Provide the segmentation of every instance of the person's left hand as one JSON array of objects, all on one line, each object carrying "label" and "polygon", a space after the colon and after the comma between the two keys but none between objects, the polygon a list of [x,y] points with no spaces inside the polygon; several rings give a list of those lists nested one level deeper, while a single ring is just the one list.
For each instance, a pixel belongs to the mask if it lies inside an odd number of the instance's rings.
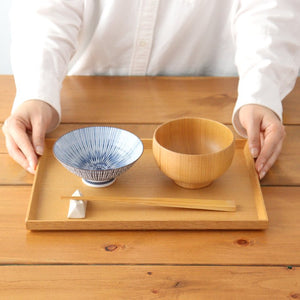
[{"label": "person's left hand", "polygon": [[248,140],[250,151],[253,157],[256,158],[255,166],[261,180],[276,161],[281,151],[284,138],[286,134],[284,127],[276,114],[271,110],[263,106],[253,104],[249,104],[240,108],[239,115],[240,122],[247,132]]}]

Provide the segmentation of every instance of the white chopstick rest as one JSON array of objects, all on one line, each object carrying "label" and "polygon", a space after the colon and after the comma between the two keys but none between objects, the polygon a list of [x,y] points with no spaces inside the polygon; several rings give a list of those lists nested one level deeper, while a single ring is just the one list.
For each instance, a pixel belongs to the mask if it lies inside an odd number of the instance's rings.
[{"label": "white chopstick rest", "polygon": [[[86,212],[87,201],[82,200],[78,200],[70,199],[68,215],[68,218],[85,218]],[[74,196],[81,197],[82,195],[80,191],[78,190],[77,190],[71,195]]]}]

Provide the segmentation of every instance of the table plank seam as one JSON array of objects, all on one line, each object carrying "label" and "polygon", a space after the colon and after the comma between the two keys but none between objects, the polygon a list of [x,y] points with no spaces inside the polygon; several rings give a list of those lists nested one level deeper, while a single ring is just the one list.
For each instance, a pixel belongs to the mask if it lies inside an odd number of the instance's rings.
[{"label": "table plank seam", "polygon": [[184,264],[168,263],[6,263],[4,264],[0,264],[0,267],[9,266],[47,266],[138,266],[136,267],[143,266],[155,266],[186,267],[272,267],[276,268],[280,267],[287,268],[296,268],[300,267],[300,264],[199,264],[195,263],[191,264],[183,263]]}]

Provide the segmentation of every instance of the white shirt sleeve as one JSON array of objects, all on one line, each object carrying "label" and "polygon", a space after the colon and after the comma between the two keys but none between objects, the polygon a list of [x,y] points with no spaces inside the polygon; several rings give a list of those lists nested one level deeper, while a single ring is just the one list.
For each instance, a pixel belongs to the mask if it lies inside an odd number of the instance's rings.
[{"label": "white shirt sleeve", "polygon": [[78,34],[82,23],[83,5],[83,0],[25,0],[14,0],[12,4],[11,13],[11,28],[12,34],[11,55],[12,65],[16,86],[16,95],[13,107],[13,112],[22,102],[32,99],[38,99],[44,101],[54,107],[61,116],[60,98],[60,94],[62,82],[66,74],[69,61],[75,52],[77,46]]},{"label": "white shirt sleeve", "polygon": [[238,98],[234,109],[232,122],[235,128],[242,136],[246,137],[246,133],[239,121],[238,114],[239,109],[244,105],[249,104],[257,104],[265,106],[274,111],[282,121],[282,100],[293,88],[299,71],[300,59],[300,1],[296,0],[240,0],[232,23],[232,31],[236,46],[236,53],[235,60],[240,78],[238,88]]}]

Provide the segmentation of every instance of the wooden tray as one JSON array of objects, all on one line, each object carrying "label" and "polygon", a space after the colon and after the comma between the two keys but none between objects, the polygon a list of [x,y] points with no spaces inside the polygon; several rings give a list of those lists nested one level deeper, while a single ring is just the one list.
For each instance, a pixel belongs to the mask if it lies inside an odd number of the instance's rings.
[{"label": "wooden tray", "polygon": [[[47,139],[45,146],[45,152],[40,160],[34,182],[26,218],[26,228],[30,230],[172,230],[227,229],[265,229],[269,223],[261,191],[260,185],[248,147],[244,140],[237,140],[234,158],[231,166],[226,173],[208,187],[196,190],[187,190],[178,186],[161,172],[155,163],[152,153],[152,140],[143,140],[145,148],[142,156],[136,164],[128,171],[120,176],[112,186],[104,188],[94,188],[84,185],[80,178],[70,173],[60,165],[53,155],[52,150],[55,140]],[[159,197],[214,199],[230,199],[236,201],[237,207],[236,212],[222,212],[174,208],[152,207],[123,204],[113,204],[108,201],[88,201],[85,219],[68,219],[67,216],[69,204],[69,200],[62,200],[61,195],[72,195],[77,188],[85,197],[96,196],[105,200],[105,196],[141,196],[154,198]]]}]

